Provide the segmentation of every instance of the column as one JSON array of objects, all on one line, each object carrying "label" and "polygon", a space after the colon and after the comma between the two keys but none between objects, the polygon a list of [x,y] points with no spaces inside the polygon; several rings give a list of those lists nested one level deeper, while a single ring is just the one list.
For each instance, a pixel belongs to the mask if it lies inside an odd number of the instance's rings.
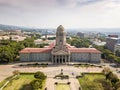
[{"label": "column", "polygon": [[58,64],[60,64],[60,56],[58,56]]},{"label": "column", "polygon": [[55,59],[54,60],[56,65],[56,54],[55,56]]},{"label": "column", "polygon": [[52,56],[52,64],[53,62],[53,54]]},{"label": "column", "polygon": [[63,55],[62,57],[62,60],[61,61],[63,65]]},{"label": "column", "polygon": [[66,54],[65,57],[65,63],[66,65],[67,58]]},{"label": "column", "polygon": [[70,62],[70,55],[68,55],[68,65]]}]

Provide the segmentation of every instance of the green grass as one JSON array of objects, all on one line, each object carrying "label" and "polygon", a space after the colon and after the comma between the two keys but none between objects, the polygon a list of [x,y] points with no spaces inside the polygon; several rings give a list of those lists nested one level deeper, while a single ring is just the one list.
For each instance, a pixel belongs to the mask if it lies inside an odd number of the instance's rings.
[{"label": "green grass", "polygon": [[29,88],[29,90],[33,90],[31,89],[30,89],[31,87],[30,82],[35,79],[34,78],[33,74],[27,75],[29,74],[25,75],[20,75],[18,79],[14,79],[2,90],[25,90],[25,88]]},{"label": "green grass", "polygon": [[86,64],[76,64],[73,66],[78,67],[84,67],[82,68],[87,67],[96,67],[94,65]]},{"label": "green grass", "polygon": [[91,74],[93,73],[87,73],[89,74],[86,74],[82,77],[78,79],[81,86],[83,90],[104,90],[102,85],[103,84],[97,81],[99,80],[105,79],[105,76],[102,74],[97,73],[99,74],[95,73]]},{"label": "green grass", "polygon": [[14,76],[11,76],[7,78],[0,82],[0,88],[9,80]]},{"label": "green grass", "polygon": [[[31,74],[27,73],[24,73],[20,74],[20,75],[18,79],[14,79],[2,90],[33,90],[31,84],[30,84],[35,78],[34,77],[34,73],[29,73]],[[45,85],[45,82],[43,82],[43,85]],[[42,88],[42,90],[43,90],[43,89]]]},{"label": "green grass", "polygon": [[66,84],[59,84],[55,85],[56,89],[54,90],[70,90],[70,85]]}]

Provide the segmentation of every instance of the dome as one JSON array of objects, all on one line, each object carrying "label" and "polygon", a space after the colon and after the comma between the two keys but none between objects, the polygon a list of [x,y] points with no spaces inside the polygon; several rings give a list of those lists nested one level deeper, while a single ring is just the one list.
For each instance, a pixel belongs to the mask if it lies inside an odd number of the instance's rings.
[{"label": "dome", "polygon": [[64,31],[64,27],[61,25],[57,27],[57,32],[59,32]]}]

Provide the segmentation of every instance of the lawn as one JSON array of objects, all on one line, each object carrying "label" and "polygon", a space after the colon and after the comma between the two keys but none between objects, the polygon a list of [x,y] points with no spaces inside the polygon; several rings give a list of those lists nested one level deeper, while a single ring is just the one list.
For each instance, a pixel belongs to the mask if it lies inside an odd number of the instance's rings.
[{"label": "lawn", "polygon": [[54,90],[70,90],[70,85],[66,84],[63,84],[62,83],[55,85],[56,89]]},{"label": "lawn", "polygon": [[0,88],[9,80],[14,76],[11,76],[7,78],[0,82]]},{"label": "lawn", "polygon": [[82,77],[81,77],[78,79],[81,86],[83,90],[104,90],[102,85],[103,84],[98,81],[101,80],[105,79],[105,76],[102,74],[92,73],[94,74],[90,73],[87,73],[89,74],[86,74]]},{"label": "lawn", "polygon": [[34,80],[34,76],[33,75],[35,74],[21,74],[19,77],[19,79],[14,79],[2,90],[32,90],[32,88],[30,84],[31,81]]},{"label": "lawn", "polygon": [[[14,79],[2,90],[33,90],[31,84],[30,85],[31,81],[32,81],[36,78],[34,78],[34,73],[29,73],[31,74],[27,73],[23,73],[22,75],[21,73],[18,79]],[[45,84],[44,81],[43,84]]]}]

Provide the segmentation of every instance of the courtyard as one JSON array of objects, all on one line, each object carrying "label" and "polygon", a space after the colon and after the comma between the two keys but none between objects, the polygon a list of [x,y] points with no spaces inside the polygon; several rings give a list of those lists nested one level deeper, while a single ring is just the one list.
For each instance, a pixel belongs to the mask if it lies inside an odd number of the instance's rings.
[{"label": "courtyard", "polygon": [[[15,70],[19,70],[21,72],[35,72],[40,71],[45,73],[46,76],[47,74],[46,86],[44,87],[47,87],[47,90],[54,90],[54,86],[55,88],[54,83],[57,82],[61,82],[61,83],[65,82],[67,83],[68,81],[71,82],[70,89],[71,87],[71,90],[75,89],[78,90],[78,89],[80,86],[78,80],[76,78],[77,75],[80,75],[80,73],[85,72],[101,72],[102,70],[102,68],[96,67],[88,67],[90,68],[86,67],[78,67],[80,68],[73,66],[63,65],[59,65],[55,66],[57,65],[45,67],[18,67],[18,65],[22,64],[20,63],[14,63],[16,64],[1,65],[0,66],[0,81],[1,81],[8,77],[12,75],[12,72]],[[66,80],[56,79],[53,78],[53,77],[61,72],[61,69],[63,69],[63,73],[67,75],[69,75],[70,78]]]},{"label": "courtyard", "polygon": [[[99,73],[104,69],[100,67],[78,67],[67,65],[52,65],[45,67],[19,67],[18,65],[22,64],[20,63],[14,63],[16,64],[0,65],[0,81],[2,81],[6,78],[14,74],[11,73],[15,70],[19,70],[21,72],[35,72],[40,71],[46,73],[44,74],[48,76],[47,77],[46,81],[45,86],[47,89],[48,90],[56,90],[57,87],[63,88],[63,89],[62,90],[64,90],[64,88],[67,88],[68,88],[69,86],[70,90],[78,90],[80,86],[81,88],[82,86],[83,85],[78,83],[86,80],[82,80],[86,78],[82,78],[81,81],[77,79],[76,80],[76,76],[79,76],[81,72],[82,73]],[[63,72],[65,75],[69,75],[69,79],[65,79],[61,80],[62,79],[56,79],[54,78],[56,74],[57,76],[61,71],[61,69],[63,69]],[[62,83],[66,83],[71,82],[71,84],[69,85],[60,85],[56,87],[55,86],[55,82]],[[30,80],[26,80],[25,78],[25,81],[29,81],[32,80],[32,76],[29,76],[29,78],[26,78]],[[31,62],[29,63],[34,63],[32,62]],[[91,77],[89,76],[88,76],[86,77]],[[103,76],[100,77],[103,78]],[[16,87],[21,87],[19,86],[18,86]],[[96,75],[95,77],[97,77]],[[90,81],[92,81],[91,79]],[[5,90],[7,90],[6,88]],[[59,90],[58,88],[57,90]],[[21,81],[22,83],[22,80]],[[23,81],[24,83],[24,80]]]}]

